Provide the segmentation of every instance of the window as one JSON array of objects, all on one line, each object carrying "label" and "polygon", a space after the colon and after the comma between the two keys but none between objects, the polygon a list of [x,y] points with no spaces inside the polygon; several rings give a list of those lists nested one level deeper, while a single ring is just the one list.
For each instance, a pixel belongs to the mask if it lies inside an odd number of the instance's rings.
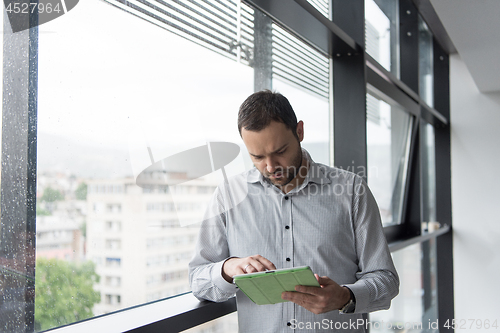
[{"label": "window", "polygon": [[106,263],[105,261],[106,267],[113,267],[117,268],[121,266],[121,258],[106,258]]},{"label": "window", "polygon": [[428,332],[439,331],[437,320],[437,303],[436,248],[435,239],[429,241],[413,245],[393,253],[393,259],[400,278],[400,294],[393,299],[390,309],[371,313],[369,318],[370,326],[370,332],[394,332],[395,330],[408,331]]},{"label": "window", "polygon": [[122,204],[118,204],[114,203],[115,204],[107,204],[106,207],[106,212],[109,213],[120,213],[122,208],[121,205]]},{"label": "window", "polygon": [[404,196],[404,190],[406,185],[411,134],[413,119],[399,104],[378,97],[376,92],[370,92],[367,96],[367,170],[368,184],[379,206],[383,224],[388,225],[402,223],[402,212]]},{"label": "window", "polygon": [[399,9],[397,0],[365,0],[365,23],[366,45],[366,52],[388,71],[399,78],[400,73],[399,68]]},{"label": "window", "polygon": [[120,232],[121,230],[121,221],[106,221],[106,231],[115,232]]},{"label": "window", "polygon": [[121,240],[119,239],[109,239],[107,240],[106,241],[106,246],[105,248],[109,250],[117,250],[121,249]]},{"label": "window", "polygon": [[112,305],[119,305],[121,302],[121,295],[107,294],[105,296],[105,304]]},{"label": "window", "polygon": [[117,287],[119,287],[121,284],[121,277],[113,276],[107,276],[105,282],[106,286]]},{"label": "window", "polygon": [[422,152],[421,159],[422,181],[422,220],[424,223],[423,230],[433,229],[436,227],[435,223],[437,222],[436,209],[436,179],[435,142],[434,127],[430,124],[422,120],[421,129],[421,142]]},{"label": "window", "polygon": [[299,120],[304,121],[305,138],[301,146],[309,151],[313,159],[317,162],[330,165],[329,144],[330,139],[329,71],[329,61],[328,57],[303,42],[276,24],[272,24],[273,52],[272,56],[273,74],[272,87],[286,96],[289,100]]},{"label": "window", "polygon": [[419,93],[422,100],[428,105],[432,107],[434,106],[433,82],[434,78],[433,71],[433,36],[427,25],[420,15],[419,16],[418,26],[419,30]]}]

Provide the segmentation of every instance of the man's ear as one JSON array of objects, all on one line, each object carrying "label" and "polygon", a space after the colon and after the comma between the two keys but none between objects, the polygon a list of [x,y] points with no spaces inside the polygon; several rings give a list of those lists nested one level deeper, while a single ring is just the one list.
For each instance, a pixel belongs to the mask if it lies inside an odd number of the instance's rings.
[{"label": "man's ear", "polygon": [[297,123],[296,132],[300,143],[301,141],[302,143],[304,136],[304,124],[302,120],[301,120]]}]

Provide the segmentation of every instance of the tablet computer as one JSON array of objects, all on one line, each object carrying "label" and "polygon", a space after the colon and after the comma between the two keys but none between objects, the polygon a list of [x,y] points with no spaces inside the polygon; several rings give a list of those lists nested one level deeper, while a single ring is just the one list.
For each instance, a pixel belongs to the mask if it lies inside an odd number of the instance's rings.
[{"label": "tablet computer", "polygon": [[287,302],[280,297],[283,291],[295,291],[295,286],[300,285],[321,287],[314,275],[309,266],[297,267],[245,274],[237,275],[233,277],[234,283],[255,303],[259,305]]}]

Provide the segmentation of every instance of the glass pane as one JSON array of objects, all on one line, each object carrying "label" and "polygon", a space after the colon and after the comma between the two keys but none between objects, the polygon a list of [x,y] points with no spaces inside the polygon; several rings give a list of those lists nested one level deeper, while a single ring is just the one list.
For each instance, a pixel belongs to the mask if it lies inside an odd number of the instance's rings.
[{"label": "glass pane", "polygon": [[[36,50],[30,47],[36,45],[37,33],[36,28],[13,32],[5,7],[1,6],[0,23],[1,27],[0,38],[2,49],[0,56],[2,66],[0,84],[2,99],[0,123],[2,127],[1,150],[1,206],[0,237],[0,326],[2,332],[30,331],[33,327],[34,284],[35,266],[35,252],[34,215],[33,206],[36,193],[34,188],[36,147],[34,142],[36,131],[35,123],[36,117]],[[18,11],[14,13],[9,11],[15,29],[21,28],[28,16]]]},{"label": "glass pane", "polygon": [[401,222],[404,190],[407,174],[410,137],[413,117],[403,110],[401,106],[395,103],[390,104],[370,92],[367,96],[367,160],[368,168],[367,173],[368,183],[378,203],[384,225],[396,224]]},{"label": "glass pane", "polygon": [[422,220],[424,223],[424,229],[434,229],[436,226],[437,217],[436,216],[436,175],[435,152],[435,142],[434,127],[422,120],[421,142],[422,152],[422,160],[421,164],[422,172],[422,182],[423,186],[422,193]]},{"label": "glass pane", "polygon": [[419,83],[420,96],[429,106],[433,107],[433,69],[433,35],[425,22],[419,14]]},{"label": "glass pane", "polygon": [[311,94],[299,88],[276,78],[273,82],[273,88],[286,96],[293,108],[299,121],[302,120],[304,123],[304,139],[301,144],[303,148],[307,150],[315,162],[330,165],[329,132],[330,134],[329,101],[321,96]]},{"label": "glass pane", "polygon": [[366,46],[366,52],[385,68],[399,78],[400,73],[399,68],[399,12],[397,0],[365,0],[365,24]]},{"label": "glass pane", "polygon": [[[252,167],[236,126],[239,106],[255,89],[256,73],[269,75],[258,83],[269,82],[287,97],[309,130],[304,145],[318,162],[328,163],[329,99],[284,79],[274,80],[273,72],[261,64],[270,52],[250,52],[247,44],[230,44],[239,50],[225,52],[208,47],[207,41],[189,40],[180,33],[99,0],[87,0],[71,11],[71,20],[55,20],[40,26],[39,81],[37,248],[37,288],[35,318],[39,331],[189,291],[187,268],[199,229],[198,223],[215,188],[223,179]],[[232,161],[212,173],[211,158],[193,160],[188,153],[211,147],[206,142],[223,142],[239,149]],[[262,30],[252,31],[253,9],[244,8],[241,21],[244,31],[237,38],[248,41],[249,30],[257,36]],[[157,169],[158,164],[188,155],[180,169]],[[199,176],[185,165],[206,165],[210,172]],[[271,22],[261,22],[265,27],[271,28]],[[316,51],[303,47],[310,55]],[[92,17],[92,25],[88,25],[88,17]],[[326,68],[326,83],[329,75]]]},{"label": "glass pane", "polygon": [[[71,19],[59,19],[40,26],[38,160],[37,269],[37,289],[35,319],[40,330],[62,325],[188,291],[187,265],[191,257],[198,228],[193,222],[198,221],[215,187],[224,178],[220,170],[194,179],[187,172],[170,172],[161,182],[142,187],[135,185],[138,175],[156,162],[197,147],[206,147],[207,142],[220,141],[237,144],[241,142],[237,128],[237,111],[242,101],[253,92],[253,68],[216,53],[102,1],[89,0],[80,3],[71,13]],[[227,176],[245,170],[241,152],[224,168]],[[210,165],[210,160],[200,161]]]},{"label": "glass pane", "polygon": [[367,322],[370,332],[385,333],[389,333],[397,331],[402,332],[439,332],[437,321],[437,288],[435,239],[420,244],[416,244],[393,253],[393,259],[400,278],[400,287],[399,294],[392,301],[390,309],[371,313]]},{"label": "glass pane", "polygon": [[302,145],[310,154],[314,161],[328,165],[330,164],[329,143],[330,134],[329,99],[329,58],[317,51],[277,25],[273,24],[273,65],[272,88],[287,97],[295,112],[298,120],[304,122],[305,135]]}]

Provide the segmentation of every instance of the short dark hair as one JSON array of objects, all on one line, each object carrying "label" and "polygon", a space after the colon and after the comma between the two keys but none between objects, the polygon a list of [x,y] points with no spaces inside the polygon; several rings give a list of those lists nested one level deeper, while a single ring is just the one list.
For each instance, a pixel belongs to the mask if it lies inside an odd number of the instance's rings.
[{"label": "short dark hair", "polygon": [[262,90],[251,95],[244,101],[240,107],[238,117],[238,129],[241,135],[242,128],[251,131],[259,131],[267,127],[271,121],[275,121],[283,123],[286,127],[292,131],[294,135],[298,138],[296,131],[297,123],[297,119],[293,109],[286,97],[279,93],[268,90]]}]

